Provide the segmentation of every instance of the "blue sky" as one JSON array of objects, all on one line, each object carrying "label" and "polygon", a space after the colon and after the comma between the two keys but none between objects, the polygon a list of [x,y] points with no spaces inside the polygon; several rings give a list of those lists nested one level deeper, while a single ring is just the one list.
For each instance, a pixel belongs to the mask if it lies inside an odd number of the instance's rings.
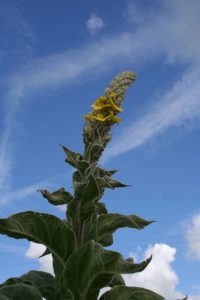
[{"label": "blue sky", "polygon": [[[124,112],[121,116],[121,123],[113,128],[113,139],[105,152],[101,162],[106,168],[116,168],[121,171],[115,177],[133,187],[105,193],[104,199],[110,211],[136,215],[158,221],[142,231],[122,230],[115,234],[114,249],[119,250],[126,256],[133,255],[139,260],[151,253],[155,255],[150,268],[137,276],[126,276],[127,284],[142,286],[156,290],[169,299],[175,299],[187,293],[194,300],[200,300],[199,268],[200,264],[200,211],[199,207],[200,193],[200,159],[199,155],[200,145],[199,133],[200,129],[200,41],[199,37],[200,17],[200,4],[199,0],[109,1],[34,1],[28,0],[12,1],[0,0],[0,191],[0,217],[6,217],[18,211],[31,210],[54,213],[62,218],[64,213],[62,208],[58,209],[49,206],[36,190],[40,188],[46,188],[52,191],[62,186],[70,190],[72,169],[64,163],[64,154],[58,145],[63,144],[76,151],[83,151],[82,130],[84,123],[83,115],[90,110],[90,106],[117,73],[126,70],[134,70],[137,74],[137,80],[129,90],[123,105]],[[36,258],[42,247],[20,240],[16,241],[2,236],[0,242],[1,271],[0,282],[11,276],[17,276],[31,269],[50,269],[50,258],[40,261]]]}]

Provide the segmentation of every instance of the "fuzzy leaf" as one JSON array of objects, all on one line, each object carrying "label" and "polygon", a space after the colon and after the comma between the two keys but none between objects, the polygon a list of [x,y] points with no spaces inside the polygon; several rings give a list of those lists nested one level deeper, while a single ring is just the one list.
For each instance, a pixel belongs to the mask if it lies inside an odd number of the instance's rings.
[{"label": "fuzzy leaf", "polygon": [[119,171],[117,170],[108,170],[100,168],[98,168],[100,177],[109,176],[111,176],[117,172]]},{"label": "fuzzy leaf", "polygon": [[82,219],[85,219],[91,215],[97,208],[97,202],[99,198],[99,191],[97,183],[94,177],[95,176],[90,175],[88,179],[88,182],[84,188],[82,192],[81,198],[80,201],[80,215]]},{"label": "fuzzy leaf", "polygon": [[135,287],[120,286],[116,286],[102,295],[99,300],[164,300],[164,298],[156,293],[153,292],[149,290],[143,288]]},{"label": "fuzzy leaf", "polygon": [[15,214],[6,219],[0,219],[0,233],[5,234],[11,237],[18,239],[25,238],[30,241],[45,245],[50,251],[57,259],[62,266],[73,251],[76,245],[76,240],[74,234],[63,221],[52,215],[48,214],[32,212],[33,211],[29,211]]},{"label": "fuzzy leaf", "polygon": [[86,203],[94,200],[98,198],[99,196],[99,192],[97,184],[95,179],[94,176],[90,175],[88,179],[88,182],[84,190],[82,195],[81,200],[82,203]]},{"label": "fuzzy leaf", "polygon": [[63,188],[61,188],[56,191],[52,193],[51,193],[47,190],[37,190],[42,193],[43,197],[47,199],[49,203],[53,204],[54,205],[59,205],[68,204],[70,200],[74,199],[73,198],[72,194],[64,190],[66,189]]},{"label": "fuzzy leaf", "polygon": [[27,281],[27,280],[31,282],[33,286],[34,286],[39,289],[40,292],[42,296],[48,300],[54,300],[55,294],[55,278],[50,274],[45,272],[39,271],[31,271],[27,273],[20,277],[23,281]]},{"label": "fuzzy leaf", "polygon": [[77,153],[70,150],[66,147],[64,145],[60,145],[63,149],[65,153],[67,156],[68,157],[64,160],[72,166],[76,168],[77,168],[77,160],[80,160],[84,157],[79,153]]},{"label": "fuzzy leaf", "polygon": [[31,271],[26,274],[25,274],[18,278],[11,278],[7,280],[2,284],[1,283],[0,288],[7,286],[11,286],[15,284],[24,284],[33,286],[39,290],[42,296],[46,298],[48,300],[54,300],[55,294],[55,281],[54,277],[50,274],[45,272],[39,271]]},{"label": "fuzzy leaf", "polygon": [[97,223],[98,241],[101,241],[102,239],[103,238],[109,234],[111,234],[117,230],[118,229],[123,227],[127,227],[139,229],[143,229],[146,226],[152,223],[154,221],[148,221],[141,218],[135,215],[129,215],[127,216],[119,214],[103,214],[101,215],[100,215],[97,221]]},{"label": "fuzzy leaf", "polygon": [[109,286],[112,287],[121,285],[125,285],[125,284],[124,280],[122,276],[118,274],[119,275],[114,275],[111,282],[110,282]]},{"label": "fuzzy leaf", "polygon": [[85,299],[96,300],[100,289],[104,287],[109,285],[114,275],[120,274],[140,272],[149,264],[151,258],[138,264],[135,264],[124,259],[119,253],[112,251],[105,250],[101,245],[92,241],[90,241],[75,250],[66,263],[63,273],[63,280],[62,284],[65,289],[65,292],[73,295],[74,299]]},{"label": "fuzzy leaf", "polygon": [[104,203],[100,202],[98,202],[98,213],[101,214],[107,214],[108,212]]},{"label": "fuzzy leaf", "polygon": [[111,188],[112,189],[119,187],[127,187],[131,185],[127,185],[120,182],[116,180],[111,179],[109,176],[104,176],[104,178],[103,178],[107,185],[107,187]]},{"label": "fuzzy leaf", "polygon": [[41,300],[43,299],[38,289],[33,286],[19,283],[20,284],[15,284],[7,286],[0,288],[0,300],[13,300],[11,299],[18,300],[25,300],[29,299],[34,300]]},{"label": "fuzzy leaf", "polygon": [[98,239],[98,241],[102,246],[107,247],[112,245],[113,243],[113,238],[112,234],[108,234],[104,236],[100,239]]}]

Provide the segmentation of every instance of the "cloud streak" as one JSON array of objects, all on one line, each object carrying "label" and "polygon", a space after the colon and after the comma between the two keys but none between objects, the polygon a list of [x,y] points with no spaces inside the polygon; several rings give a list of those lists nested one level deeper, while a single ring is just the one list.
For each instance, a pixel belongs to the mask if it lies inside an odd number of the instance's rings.
[{"label": "cloud streak", "polygon": [[199,234],[200,230],[200,214],[195,214],[197,215],[194,215],[187,227],[186,230],[185,235],[186,241],[187,239],[188,252],[187,254],[190,259],[195,260],[200,260],[200,238]]},{"label": "cloud streak", "polygon": [[[49,89],[56,88],[63,84],[67,85],[77,81],[84,75],[84,77],[107,72],[115,68],[116,63],[124,66],[135,67],[146,62],[155,60],[164,55],[167,61],[172,63],[181,62],[186,62],[192,65],[200,61],[200,43],[198,37],[198,29],[200,25],[200,20],[198,16],[200,12],[200,6],[199,2],[195,0],[187,1],[168,1],[162,0],[159,13],[154,14],[144,15],[142,11],[138,11],[138,18],[135,26],[129,26],[129,31],[107,38],[102,39],[91,43],[78,49],[71,50],[58,54],[49,56],[42,59],[33,59],[27,64],[15,73],[10,74],[7,78],[7,83],[9,87],[8,93],[3,97],[7,100],[6,111],[6,119],[1,139],[0,152],[0,185],[2,189],[9,188],[9,185],[14,161],[12,152],[13,146],[13,134],[16,129],[14,125],[17,117],[17,113],[22,107],[23,101],[30,98],[29,96],[41,89]],[[176,114],[183,112],[184,114],[195,115],[193,111],[193,106],[199,109],[197,102],[193,97],[191,106],[182,100],[180,95],[178,95],[180,103],[187,105],[187,112],[179,107],[179,102],[174,98],[175,103],[170,102],[169,99],[164,100],[173,114],[171,118],[164,116],[163,108],[159,108],[163,118],[161,127],[152,120],[150,114],[138,121],[137,125],[143,128],[143,135],[142,139],[137,135],[137,145],[141,145],[160,131],[170,126],[174,122],[176,123],[184,120]],[[184,76],[187,80],[194,75],[197,84],[198,75],[189,74]],[[152,133],[147,129],[148,124],[144,124],[145,120],[150,122]],[[158,117],[158,109],[155,108],[150,110]],[[198,94],[197,87],[192,83],[194,90],[190,89]],[[113,144],[112,149],[113,155],[117,152]],[[185,14],[190,11],[189,18],[185,18]],[[170,91],[165,98],[170,98]],[[182,85],[177,82],[177,86]],[[172,92],[177,95],[177,91]]]},{"label": "cloud streak", "polygon": [[112,144],[105,152],[104,161],[112,157],[123,153],[130,150],[133,150],[143,145],[156,136],[162,133],[169,128],[173,126],[179,126],[188,121],[190,121],[200,117],[200,71],[193,69],[189,72],[186,72],[180,80],[168,91],[164,95],[163,97],[152,106],[151,105],[145,114],[128,126],[117,135],[117,140],[113,140]]}]

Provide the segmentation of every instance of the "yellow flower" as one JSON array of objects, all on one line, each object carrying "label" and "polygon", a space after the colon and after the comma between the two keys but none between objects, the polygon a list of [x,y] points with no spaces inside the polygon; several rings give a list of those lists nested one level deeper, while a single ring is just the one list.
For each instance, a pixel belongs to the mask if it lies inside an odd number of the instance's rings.
[{"label": "yellow flower", "polygon": [[110,118],[110,115],[106,116],[106,117],[102,114],[98,114],[95,116],[94,114],[93,118],[101,122],[104,122]]},{"label": "yellow flower", "polygon": [[118,104],[115,104],[113,100],[109,99],[109,100],[111,104],[112,109],[118,112],[122,112],[123,111],[120,106],[116,105]]},{"label": "yellow flower", "polygon": [[122,112],[122,109],[117,104],[113,103],[115,102],[111,99],[115,97],[115,93],[114,92],[108,97],[110,98],[103,96],[99,97],[91,107],[94,109],[92,110],[101,110],[106,108],[110,108],[115,111],[118,112]]},{"label": "yellow flower", "polygon": [[100,96],[91,107],[95,110],[99,110],[105,107],[109,107],[107,106],[107,102],[108,98],[105,96]]},{"label": "yellow flower", "polygon": [[113,123],[118,123],[120,122],[120,118],[116,117],[116,113],[117,114],[122,111],[121,107],[114,102],[114,97],[115,99],[116,95],[113,91],[108,97],[106,96],[100,96],[91,107],[93,108],[92,112],[84,116],[85,120],[87,121],[96,120],[101,122],[110,121],[115,122]]}]

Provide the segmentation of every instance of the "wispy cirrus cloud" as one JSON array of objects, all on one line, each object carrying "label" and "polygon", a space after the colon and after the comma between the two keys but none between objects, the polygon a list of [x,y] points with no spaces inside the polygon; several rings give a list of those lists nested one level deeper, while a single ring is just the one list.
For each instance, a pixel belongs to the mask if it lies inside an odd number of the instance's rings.
[{"label": "wispy cirrus cloud", "polygon": [[[8,91],[4,98],[7,100],[6,109],[6,119],[1,139],[0,152],[1,173],[0,176],[0,184],[4,190],[5,184],[9,187],[9,179],[12,173],[13,157],[11,148],[13,150],[11,139],[16,128],[13,123],[16,121],[17,112],[21,107],[23,101],[27,100],[31,94],[37,92],[41,89],[56,88],[64,83],[66,85],[76,81],[82,76],[93,75],[106,72],[115,69],[116,64],[132,67],[133,68],[141,64],[158,59],[158,57],[165,57],[166,61],[172,63],[183,62],[192,66],[199,64],[200,60],[200,43],[198,37],[198,29],[200,25],[200,19],[198,18],[200,11],[200,4],[198,0],[185,1],[166,1],[164,0],[160,2],[159,13],[150,13],[145,15],[138,9],[136,27],[130,25],[128,31],[111,37],[102,39],[91,43],[78,49],[71,50],[55,55],[51,55],[41,59],[32,59],[18,71],[7,76]],[[176,82],[172,91],[167,91],[160,103],[158,102],[158,108],[150,107],[151,115],[148,113],[130,127],[134,129],[137,125],[142,133],[142,138],[136,136],[137,141],[132,143],[132,149],[143,144],[149,139],[162,132],[172,125],[178,125],[185,120],[194,119],[194,116],[199,117],[199,114],[194,112],[194,108],[199,109],[198,102],[199,92],[198,88],[199,76],[195,70],[187,72],[182,78],[190,81],[191,77],[196,82],[191,82],[192,87],[189,87],[192,94],[189,98],[192,102],[187,102],[185,96],[180,89],[185,85],[180,83]],[[168,108],[172,114],[172,117],[164,115],[164,105],[168,105]],[[110,150],[110,154],[117,155],[116,147],[114,143]],[[156,123],[153,119],[156,114],[157,122],[161,121],[162,126]],[[186,105],[186,109],[180,109],[180,104]],[[123,151],[131,150],[129,146],[128,149],[123,148]],[[159,112],[163,117],[162,121],[159,116]],[[173,93],[177,98],[172,99]],[[185,117],[179,116],[182,112]],[[151,131],[147,128],[149,123]],[[123,139],[127,138],[124,134]],[[186,15],[189,10],[190,14]]]},{"label": "wispy cirrus cloud", "polygon": [[[25,200],[25,202],[23,202],[23,206],[28,206],[30,210],[30,203],[32,196],[36,195],[36,192],[41,189],[48,189],[51,191],[60,188],[60,186],[57,182],[64,179],[65,180],[72,176],[71,175],[71,169],[68,173],[62,174],[58,174],[55,176],[50,177],[40,181],[24,187],[8,192],[1,193],[0,196],[1,215],[4,213],[3,208],[5,209],[6,213],[11,210],[11,204],[14,202],[19,204],[19,201],[23,201]],[[61,205],[60,204],[57,208],[62,211],[66,211],[66,210],[65,206]]]},{"label": "wispy cirrus cloud", "polygon": [[104,156],[104,162],[110,158],[128,151],[133,150],[143,145],[156,136],[167,130],[168,128],[180,126],[186,122],[194,120],[200,117],[200,74],[199,70],[192,68],[192,70],[185,73],[179,81],[175,83],[173,87],[164,94],[159,100],[154,102],[144,114],[135,121],[131,123],[118,134],[117,139],[112,142],[111,146],[106,149]]},{"label": "wispy cirrus cloud", "polygon": [[191,219],[189,223],[188,221],[187,227],[185,232],[185,236],[187,243],[188,249],[187,253],[188,257],[192,260],[200,260],[200,234],[199,236],[200,228],[200,214],[195,214]]}]

